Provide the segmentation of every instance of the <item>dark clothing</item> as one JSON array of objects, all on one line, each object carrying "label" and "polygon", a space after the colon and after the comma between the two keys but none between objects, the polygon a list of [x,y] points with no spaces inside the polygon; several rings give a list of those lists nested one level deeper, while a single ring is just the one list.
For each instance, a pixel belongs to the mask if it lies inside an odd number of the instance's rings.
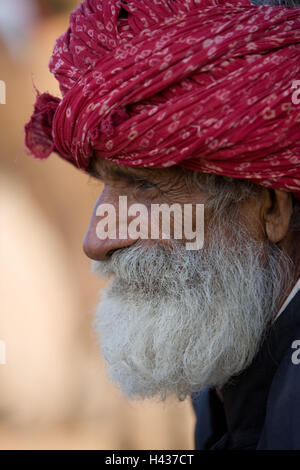
[{"label": "dark clothing", "polygon": [[[197,418],[195,434],[195,447],[202,450],[253,449],[261,450],[282,449],[291,450],[300,449],[300,365],[296,358],[300,359],[300,290],[286,308],[271,326],[258,353],[249,367],[239,375],[232,378],[222,389],[223,404],[214,390],[210,389],[194,395],[192,399]],[[292,343],[299,339],[297,347]]]}]

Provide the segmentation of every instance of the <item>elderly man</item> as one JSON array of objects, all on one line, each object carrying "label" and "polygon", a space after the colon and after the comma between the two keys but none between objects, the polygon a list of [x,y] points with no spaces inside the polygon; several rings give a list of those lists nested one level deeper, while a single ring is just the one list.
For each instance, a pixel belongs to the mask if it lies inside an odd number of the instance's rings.
[{"label": "elderly man", "polygon": [[[109,374],[127,396],[143,398],[158,396],[163,400],[172,393],[182,400],[191,395],[197,416],[196,445],[198,449],[300,449],[300,409],[298,402],[300,390],[300,249],[300,109],[298,88],[300,77],[300,11],[294,6],[257,6],[246,0],[231,2],[227,0],[85,0],[71,15],[69,29],[56,43],[49,67],[59,81],[63,99],[55,98],[46,93],[38,96],[33,116],[26,126],[26,144],[36,158],[45,159],[53,151],[76,166],[104,182],[104,188],[97,201],[84,242],[84,251],[93,261],[94,272],[111,279],[96,312],[95,327],[101,339],[101,348],[109,367]],[[160,229],[157,239],[130,236],[128,228],[133,219],[132,211],[124,227],[120,196],[131,206],[138,203],[151,211],[154,204],[193,205],[192,222],[198,231],[195,208],[204,203],[204,246],[197,250],[186,250],[186,232],[180,240],[174,236],[175,216],[171,217],[173,237],[164,237]],[[116,211],[116,236],[99,237],[99,222],[110,204]]]}]

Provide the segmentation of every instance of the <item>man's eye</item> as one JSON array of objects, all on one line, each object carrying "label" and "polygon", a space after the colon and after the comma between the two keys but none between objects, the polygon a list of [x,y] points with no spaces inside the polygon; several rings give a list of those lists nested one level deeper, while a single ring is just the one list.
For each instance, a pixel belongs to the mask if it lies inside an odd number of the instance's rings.
[{"label": "man's eye", "polygon": [[156,185],[147,180],[138,180],[137,183],[137,189],[143,191],[151,189],[156,188]]}]

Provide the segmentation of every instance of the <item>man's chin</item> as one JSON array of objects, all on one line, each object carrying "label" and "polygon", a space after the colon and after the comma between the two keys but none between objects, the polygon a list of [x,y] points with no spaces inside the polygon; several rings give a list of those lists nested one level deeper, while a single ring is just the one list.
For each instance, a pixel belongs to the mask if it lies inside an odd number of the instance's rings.
[{"label": "man's chin", "polygon": [[[252,336],[250,346],[248,337],[241,337],[241,332],[237,332],[237,343],[231,344],[232,332],[229,321],[227,327],[223,327],[224,336],[214,333],[214,328],[212,323],[209,331],[205,331],[206,318],[202,327],[196,319],[197,315],[196,308],[192,313],[185,310],[183,316],[171,301],[157,299],[151,303],[141,294],[123,291],[114,296],[113,291],[118,287],[112,282],[98,306],[94,325],[98,336],[101,352],[108,365],[108,377],[118,385],[124,395],[130,399],[143,399],[155,397],[163,401],[169,396],[175,396],[180,400],[206,387],[221,386],[232,376],[242,371],[253,357],[256,351]],[[251,350],[251,359],[248,355]],[[256,330],[257,336],[261,334]],[[186,320],[186,328],[183,327]]]},{"label": "man's chin", "polygon": [[132,309],[140,308],[141,303],[150,302],[155,305],[157,301],[162,301],[160,300],[176,297],[176,293],[171,290],[166,290],[161,284],[160,279],[151,279],[151,281],[147,282],[141,279],[137,280],[129,280],[125,278],[114,275],[110,277],[107,286],[107,290],[112,301],[120,298],[126,302],[129,298],[132,302]]}]

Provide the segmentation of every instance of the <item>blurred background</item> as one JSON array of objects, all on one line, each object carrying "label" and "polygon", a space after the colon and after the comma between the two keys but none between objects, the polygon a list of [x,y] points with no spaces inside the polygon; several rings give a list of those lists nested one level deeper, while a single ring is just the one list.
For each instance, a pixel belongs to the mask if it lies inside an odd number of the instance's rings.
[{"label": "blurred background", "polygon": [[129,402],[106,377],[105,364],[101,357],[91,325],[101,289],[101,282],[90,273],[90,263],[83,253],[81,245],[93,206],[101,190],[101,186],[54,155],[42,162],[31,159],[24,150],[24,123],[29,120],[35,99],[33,84],[39,89],[59,96],[57,83],[48,70],[48,63],[55,40],[68,27],[68,14],[78,3],[73,0],[0,0],[0,81],[6,82],[6,104],[0,104],[0,338],[6,344],[6,365],[0,364],[0,449],[193,449],[194,416],[189,400],[179,404],[175,399],[164,404],[153,401]]}]

